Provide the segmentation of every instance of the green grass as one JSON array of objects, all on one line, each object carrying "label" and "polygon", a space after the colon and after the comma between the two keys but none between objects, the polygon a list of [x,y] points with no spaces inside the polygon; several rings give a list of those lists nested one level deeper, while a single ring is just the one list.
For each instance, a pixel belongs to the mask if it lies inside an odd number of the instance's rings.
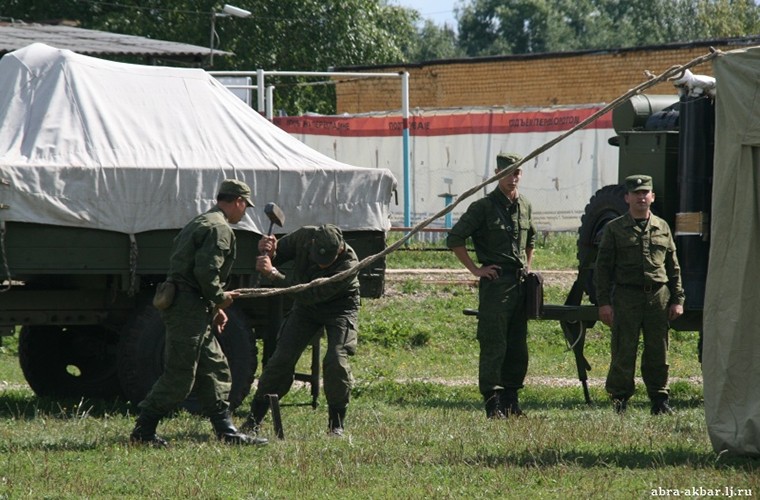
[{"label": "green grass", "polygon": [[[701,386],[690,378],[701,374],[696,357],[696,335],[688,332],[672,333],[671,350],[672,399],[677,415],[652,418],[640,380],[629,411],[621,417],[612,412],[601,385],[609,362],[609,330],[598,325],[588,331],[586,354],[592,366],[591,407],[585,404],[573,361],[555,321],[532,321],[529,325],[530,368],[520,402],[529,417],[499,422],[486,421],[476,383],[477,365],[476,319],[462,314],[462,309],[477,307],[477,289],[463,285],[429,285],[413,280],[392,285],[384,298],[363,301],[360,319],[360,348],[351,361],[356,380],[345,440],[328,439],[323,395],[319,409],[288,404],[310,402],[309,386],[297,387],[284,399],[282,409],[286,439],[262,448],[237,448],[222,445],[210,438],[209,422],[183,412],[161,423],[159,430],[173,445],[166,451],[128,445],[127,437],[134,423],[133,406],[119,401],[59,401],[37,398],[25,385],[18,366],[16,338],[4,338],[0,358],[0,498],[356,498],[407,499],[426,498],[647,498],[654,492],[678,489],[681,497],[701,488],[749,488],[756,497],[760,488],[760,461],[716,454],[708,441]],[[547,303],[564,301],[564,289],[547,287]],[[547,265],[559,265],[566,257],[547,250]],[[262,433],[272,438],[271,424],[266,422]],[[239,422],[245,416],[244,407],[234,415]]]},{"label": "green grass", "polygon": [[[386,257],[386,265],[392,269],[426,268],[439,269],[459,269],[463,268],[451,251],[446,248],[445,241],[445,234],[439,234],[440,241],[434,243],[415,241],[410,242]],[[534,254],[533,268],[542,270],[577,269],[576,250],[577,234],[568,232],[566,233],[555,233],[539,234]],[[404,234],[393,232],[388,238],[389,244],[399,240]],[[471,242],[467,247],[472,249]],[[474,250],[470,253],[474,257]]]},{"label": "green grass", "polygon": [[[6,362],[0,361],[0,385],[5,381],[23,381],[23,375],[18,362],[8,362],[11,360],[17,360],[18,352],[18,348],[17,337],[10,337],[0,336],[0,360],[5,360]],[[14,335],[19,333],[17,328]]]},{"label": "green grass", "polygon": [[[396,287],[380,299],[364,300],[360,317],[360,338],[362,342],[362,355],[357,357],[355,363],[360,363],[372,373],[394,378],[417,374],[414,378],[470,379],[473,384],[477,368],[476,318],[462,314],[463,309],[477,308],[477,288],[463,285],[431,285],[415,282],[413,293],[396,293],[397,288],[404,289],[404,285]],[[575,378],[577,374],[573,355],[568,350],[559,323],[554,321],[530,321],[529,326],[529,347],[531,355],[529,375]],[[671,359],[671,377],[686,378],[701,374],[697,353],[698,335],[692,332],[672,332]],[[597,322],[587,333],[585,354],[592,367],[590,377],[605,377],[609,364],[609,328]],[[565,290],[550,286],[545,289],[546,303],[562,303]],[[394,315],[392,311],[405,311]]]}]

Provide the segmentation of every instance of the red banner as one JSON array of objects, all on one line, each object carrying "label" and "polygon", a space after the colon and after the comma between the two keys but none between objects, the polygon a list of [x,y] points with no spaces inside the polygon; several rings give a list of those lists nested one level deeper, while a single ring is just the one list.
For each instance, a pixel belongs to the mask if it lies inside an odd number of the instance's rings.
[{"label": "red banner", "polygon": [[[556,110],[519,112],[438,114],[427,116],[413,116],[409,118],[409,131],[412,136],[437,136],[448,135],[526,133],[539,132],[563,132],[572,128],[602,108],[583,108]],[[392,136],[401,136],[403,129],[403,122],[401,116],[368,117],[299,116],[300,117],[274,117],[274,123],[287,132],[293,134],[328,135],[345,137]],[[612,128],[611,114],[607,113],[590,124],[587,128],[603,129]]]}]

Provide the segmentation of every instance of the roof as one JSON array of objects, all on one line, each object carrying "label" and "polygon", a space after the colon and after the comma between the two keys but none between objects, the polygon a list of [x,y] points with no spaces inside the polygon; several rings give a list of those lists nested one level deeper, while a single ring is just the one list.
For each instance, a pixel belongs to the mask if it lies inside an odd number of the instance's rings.
[{"label": "roof", "polygon": [[[150,58],[191,60],[197,62],[210,55],[210,48],[183,43],[153,39],[137,36],[86,29],[62,25],[16,23],[0,23],[0,56],[37,42],[62,49],[67,49],[80,54],[95,56],[110,55],[140,56]],[[233,54],[229,52],[214,50],[214,56]]]}]

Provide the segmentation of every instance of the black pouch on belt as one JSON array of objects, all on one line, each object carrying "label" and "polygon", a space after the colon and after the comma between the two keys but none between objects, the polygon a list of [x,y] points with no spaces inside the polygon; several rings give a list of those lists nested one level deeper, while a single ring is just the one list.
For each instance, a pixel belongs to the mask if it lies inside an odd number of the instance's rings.
[{"label": "black pouch on belt", "polygon": [[541,274],[536,272],[530,272],[525,275],[524,287],[525,285],[526,309],[526,314],[529,319],[538,319],[542,316],[543,312],[544,295],[543,294],[543,278]]},{"label": "black pouch on belt", "polygon": [[162,282],[157,285],[153,300],[153,306],[160,310],[168,309],[174,301],[176,290],[176,286],[174,282],[168,280],[163,282]]}]

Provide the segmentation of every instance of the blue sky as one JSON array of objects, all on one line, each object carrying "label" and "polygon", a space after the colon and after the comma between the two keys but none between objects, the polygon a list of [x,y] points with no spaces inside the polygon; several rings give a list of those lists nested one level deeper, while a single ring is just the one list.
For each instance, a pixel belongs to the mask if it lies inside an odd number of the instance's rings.
[{"label": "blue sky", "polygon": [[389,3],[415,9],[421,13],[423,19],[430,19],[438,25],[442,25],[445,23],[456,30],[457,25],[454,13],[454,7],[458,2],[458,0],[389,0]]}]

